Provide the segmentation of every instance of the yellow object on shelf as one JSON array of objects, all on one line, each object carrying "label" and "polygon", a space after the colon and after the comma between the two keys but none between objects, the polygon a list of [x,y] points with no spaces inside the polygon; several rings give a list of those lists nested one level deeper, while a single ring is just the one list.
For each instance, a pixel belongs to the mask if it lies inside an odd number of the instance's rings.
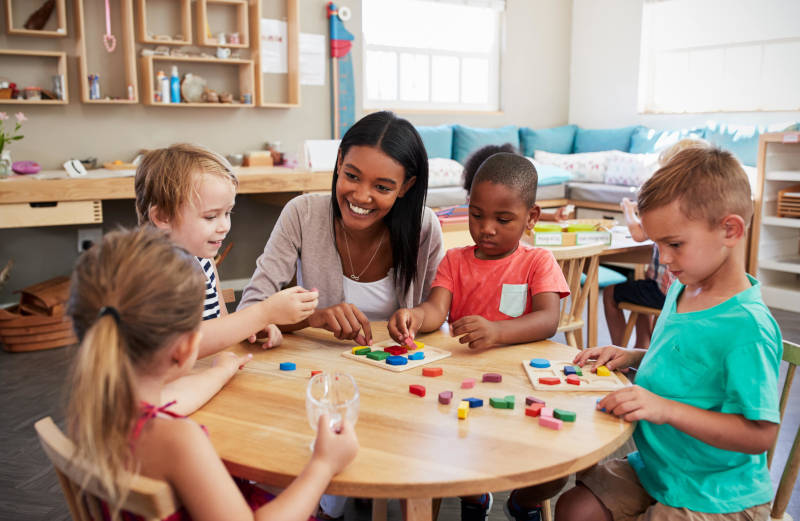
[{"label": "yellow object on shelf", "polygon": [[537,223],[534,227],[534,232],[538,233],[541,232],[559,232],[563,231],[561,224],[555,223]]}]

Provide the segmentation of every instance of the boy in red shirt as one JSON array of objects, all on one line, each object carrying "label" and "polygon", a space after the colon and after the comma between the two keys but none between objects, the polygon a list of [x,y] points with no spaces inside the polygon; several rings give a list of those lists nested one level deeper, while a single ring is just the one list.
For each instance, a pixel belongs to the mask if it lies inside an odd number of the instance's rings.
[{"label": "boy in red shirt", "polygon": [[555,334],[559,318],[559,300],[570,293],[562,272],[550,251],[521,244],[519,240],[526,229],[531,229],[539,218],[540,209],[536,204],[537,172],[529,160],[516,154],[498,153],[485,160],[478,169],[471,187],[469,201],[469,230],[476,245],[449,250],[440,264],[428,300],[411,309],[401,307],[389,319],[388,330],[393,339],[401,343],[415,336],[418,331],[428,332],[438,329],[449,315],[451,333],[473,350],[546,339]]}]

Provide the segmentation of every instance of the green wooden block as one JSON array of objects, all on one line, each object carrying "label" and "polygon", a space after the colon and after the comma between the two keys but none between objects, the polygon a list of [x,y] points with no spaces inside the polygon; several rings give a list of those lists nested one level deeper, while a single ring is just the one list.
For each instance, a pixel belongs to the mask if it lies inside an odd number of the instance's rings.
[{"label": "green wooden block", "polygon": [[574,412],[556,408],[553,410],[553,414],[554,418],[559,419],[566,422],[574,422],[576,418],[576,413]]},{"label": "green wooden block", "polygon": [[505,398],[496,398],[492,397],[491,399],[490,397],[490,404],[493,408],[504,409],[508,408],[507,403]]},{"label": "green wooden block", "polygon": [[365,355],[371,352],[372,351],[371,348],[367,347],[363,347],[365,348],[355,350],[354,353],[356,355]]},{"label": "green wooden block", "polygon": [[513,395],[507,395],[504,400],[505,400],[507,409],[514,409],[515,403],[515,396]]},{"label": "green wooden block", "polygon": [[371,359],[381,361],[385,360],[387,357],[391,356],[390,353],[383,351],[372,351],[368,353],[367,352],[366,357]]},{"label": "green wooden block", "polygon": [[579,366],[574,366],[576,371],[576,375],[578,376],[582,376],[583,375],[582,370],[583,369]]}]

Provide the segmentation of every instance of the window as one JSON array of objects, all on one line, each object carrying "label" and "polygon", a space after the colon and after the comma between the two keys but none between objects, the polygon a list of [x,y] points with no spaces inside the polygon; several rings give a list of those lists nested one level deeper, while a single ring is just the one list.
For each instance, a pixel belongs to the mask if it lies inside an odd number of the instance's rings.
[{"label": "window", "polygon": [[362,0],[364,45],[364,107],[368,109],[386,108],[395,109],[458,110],[486,111],[499,109],[499,72],[501,28],[504,0]]},{"label": "window", "polygon": [[773,110],[800,110],[800,2],[795,0],[647,0],[643,8],[639,93],[639,112],[711,112]]}]

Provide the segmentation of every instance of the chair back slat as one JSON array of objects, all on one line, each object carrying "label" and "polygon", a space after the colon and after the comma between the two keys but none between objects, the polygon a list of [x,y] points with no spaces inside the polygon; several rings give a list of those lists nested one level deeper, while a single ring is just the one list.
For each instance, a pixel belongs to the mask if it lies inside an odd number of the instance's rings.
[{"label": "chair back slat", "polygon": [[[800,470],[800,426],[795,434],[791,449],[777,488],[771,512],[771,519],[782,519],[787,507]],[[789,364],[780,399],[780,416],[782,420],[797,365],[800,360],[800,346],[791,342],[783,341],[783,360]],[[771,466],[777,440],[777,435],[774,445],[768,452],[767,458],[768,466]]]},{"label": "chair back slat", "polygon": [[[605,245],[600,244],[596,245],[588,245],[552,248],[551,250],[561,268],[570,291],[570,297],[561,300],[558,331],[565,332],[566,341],[571,346],[580,348],[581,330],[584,324],[583,315],[590,291],[597,279],[597,272],[599,264],[599,254],[605,249]],[[581,285],[581,275],[586,272],[586,279]]]}]

